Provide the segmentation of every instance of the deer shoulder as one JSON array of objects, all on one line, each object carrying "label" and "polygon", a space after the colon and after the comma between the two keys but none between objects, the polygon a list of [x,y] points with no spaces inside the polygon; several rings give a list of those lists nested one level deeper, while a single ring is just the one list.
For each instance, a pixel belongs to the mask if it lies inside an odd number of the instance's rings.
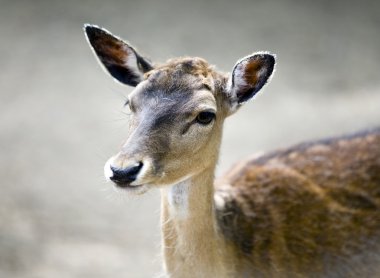
[{"label": "deer shoulder", "polygon": [[372,266],[380,263],[380,186],[380,129],[347,136],[305,143],[286,149],[273,152],[238,164],[216,183],[215,201],[219,228],[224,237],[234,246],[242,261],[241,268],[253,270],[262,274],[273,275],[280,273],[321,273],[326,277],[332,273],[341,277],[352,277],[365,273],[371,277],[377,273]]}]

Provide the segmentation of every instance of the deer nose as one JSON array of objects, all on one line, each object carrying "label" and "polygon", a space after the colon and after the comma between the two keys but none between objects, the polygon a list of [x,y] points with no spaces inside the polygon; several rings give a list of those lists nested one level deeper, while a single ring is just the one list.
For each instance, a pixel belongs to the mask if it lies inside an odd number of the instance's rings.
[{"label": "deer nose", "polygon": [[143,162],[139,162],[135,164],[127,167],[128,168],[120,168],[114,167],[111,165],[110,167],[112,171],[113,175],[109,178],[117,184],[128,184],[136,180],[137,176],[141,169],[143,165]]}]

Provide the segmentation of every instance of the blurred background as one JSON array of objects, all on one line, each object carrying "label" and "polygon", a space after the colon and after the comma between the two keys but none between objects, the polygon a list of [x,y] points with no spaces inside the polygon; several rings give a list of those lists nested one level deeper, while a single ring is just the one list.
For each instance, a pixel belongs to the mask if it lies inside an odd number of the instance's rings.
[{"label": "blurred background", "polygon": [[342,134],[380,125],[380,1],[310,1],[283,0],[279,1],[226,0],[158,1],[151,0],[127,1],[73,1],[10,1],[0,0],[0,179],[0,277],[41,278],[50,277],[158,277],[161,272],[159,214],[159,190],[137,197],[132,197],[117,191],[103,179],[103,166],[106,160],[117,151],[127,133],[128,118],[123,109],[123,103],[131,88],[117,84],[101,70],[87,44],[82,29],[84,23],[97,24],[126,39],[154,60],[162,62],[171,57],[186,55],[203,57],[223,71],[229,71],[238,59],[255,51],[267,50],[277,54],[278,62],[276,74],[263,93],[234,116],[227,120],[218,171],[218,175],[225,171],[232,163],[253,153],[284,147],[304,140]]}]

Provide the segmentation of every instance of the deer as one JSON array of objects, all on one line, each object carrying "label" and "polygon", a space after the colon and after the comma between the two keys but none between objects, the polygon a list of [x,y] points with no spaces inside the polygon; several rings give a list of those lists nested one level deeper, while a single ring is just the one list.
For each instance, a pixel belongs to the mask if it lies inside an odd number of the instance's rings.
[{"label": "deer", "polygon": [[166,277],[380,277],[380,127],[352,134],[302,143],[249,158],[238,163],[222,177],[214,178],[220,149],[224,121],[255,96],[270,80],[275,69],[276,56],[268,52],[257,52],[238,60],[229,74],[221,72],[200,57],[183,57],[171,59],[163,63],[153,63],[130,44],[101,27],[85,24],[84,30],[91,49],[106,72],[119,82],[134,88],[127,98],[126,105],[131,111],[128,137],[118,153],[112,156],[104,166],[105,177],[117,187],[131,194],[142,194],[151,189],[159,189],[161,194],[161,216],[163,267]]}]

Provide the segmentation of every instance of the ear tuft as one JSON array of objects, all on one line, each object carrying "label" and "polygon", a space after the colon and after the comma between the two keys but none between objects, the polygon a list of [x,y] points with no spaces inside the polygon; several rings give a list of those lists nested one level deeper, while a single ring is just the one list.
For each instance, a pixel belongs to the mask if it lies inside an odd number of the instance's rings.
[{"label": "ear tuft", "polygon": [[132,86],[135,86],[143,80],[143,74],[153,68],[150,62],[145,58],[138,54],[136,50],[131,46],[105,29],[95,25],[85,24],[84,27],[85,34],[88,41],[96,56],[104,67],[114,78],[122,83]]},{"label": "ear tuft", "polygon": [[245,57],[237,62],[231,74],[229,81],[229,86],[228,90],[230,94],[231,99],[235,104],[240,105],[255,96],[260,89],[267,83],[271,76],[274,70],[275,64],[275,55],[270,54],[266,52],[259,52]]}]

